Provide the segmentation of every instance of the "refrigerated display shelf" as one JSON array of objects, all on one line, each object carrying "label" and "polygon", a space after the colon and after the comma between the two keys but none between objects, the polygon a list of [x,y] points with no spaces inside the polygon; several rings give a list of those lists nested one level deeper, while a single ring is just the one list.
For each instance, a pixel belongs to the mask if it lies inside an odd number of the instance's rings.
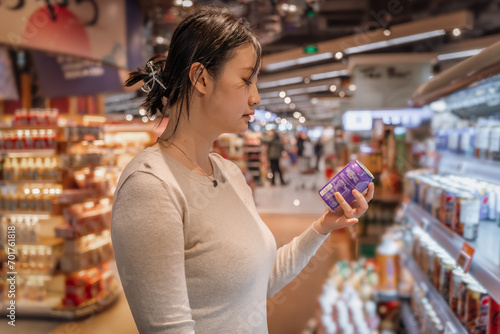
[{"label": "refrigerated display shelf", "polygon": [[426,291],[426,296],[444,325],[449,327],[448,323],[454,328],[457,334],[467,334],[467,330],[462,325],[457,318],[452,312],[448,305],[434,286],[422,272],[415,261],[411,256],[407,256],[404,260],[406,266],[412,275],[417,285],[417,282],[423,290]]},{"label": "refrigerated display shelf", "polygon": [[34,149],[30,150],[0,150],[0,156],[6,156],[19,158],[28,157],[51,157],[56,156],[57,150],[55,149]]},{"label": "refrigerated display shelf", "polygon": [[439,167],[438,165],[439,173],[447,173],[473,177],[484,181],[496,184],[500,184],[500,162],[475,158],[457,154],[450,152],[440,152]]},{"label": "refrigerated display shelf", "polygon": [[410,307],[409,303],[405,302],[403,302],[401,306],[401,319],[408,334],[420,334],[420,330],[417,322],[410,308]]},{"label": "refrigerated display shelf", "polygon": [[467,241],[444,225],[422,208],[414,203],[408,203],[405,208],[405,213],[414,223],[422,228],[442,247],[453,257],[456,259],[460,252],[465,242],[474,247],[475,251],[470,266],[469,273],[485,287],[488,291],[496,300],[500,300],[500,244],[497,239],[500,234],[500,228],[494,221],[481,221],[478,230],[478,238],[474,241]]}]

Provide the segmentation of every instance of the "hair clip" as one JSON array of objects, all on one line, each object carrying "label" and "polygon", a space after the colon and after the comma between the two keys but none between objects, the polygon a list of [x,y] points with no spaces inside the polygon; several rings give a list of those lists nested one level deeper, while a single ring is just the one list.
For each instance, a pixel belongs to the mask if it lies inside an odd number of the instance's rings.
[{"label": "hair clip", "polygon": [[[152,90],[154,86],[154,82],[157,82],[162,88],[166,90],[166,88],[162,82],[158,79],[156,77],[157,72],[154,68],[152,62],[153,61],[149,61],[148,60],[147,65],[151,70],[152,71],[148,74],[151,78],[146,82],[144,84],[141,88],[144,92],[148,93]],[[150,82],[153,81],[152,83]]]}]

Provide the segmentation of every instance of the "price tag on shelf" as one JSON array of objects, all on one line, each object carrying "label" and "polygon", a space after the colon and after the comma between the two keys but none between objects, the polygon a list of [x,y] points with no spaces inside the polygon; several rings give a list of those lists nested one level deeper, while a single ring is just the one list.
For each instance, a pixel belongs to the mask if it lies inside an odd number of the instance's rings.
[{"label": "price tag on shelf", "polygon": [[422,229],[427,232],[429,231],[430,222],[429,221],[427,218],[421,217],[419,221],[419,224]]},{"label": "price tag on shelf", "polygon": [[447,321],[445,326],[444,333],[445,334],[456,334],[457,332],[457,331],[453,325],[448,321]]},{"label": "price tag on shelf", "polygon": [[475,251],[473,247],[466,242],[464,242],[464,244],[457,258],[457,265],[462,268],[466,274],[469,270],[470,266],[474,252]]}]

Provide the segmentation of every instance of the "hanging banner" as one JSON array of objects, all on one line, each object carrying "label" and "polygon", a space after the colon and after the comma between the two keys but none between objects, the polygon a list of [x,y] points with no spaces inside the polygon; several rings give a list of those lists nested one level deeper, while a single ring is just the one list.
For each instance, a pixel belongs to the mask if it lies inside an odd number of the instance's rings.
[{"label": "hanging banner", "polygon": [[99,60],[111,65],[127,68],[126,19],[125,0],[108,0],[104,1],[90,0],[66,0],[62,1],[46,0],[8,0],[0,2],[0,43],[6,44],[13,49],[27,48],[52,52]]},{"label": "hanging banner", "polygon": [[356,87],[356,91],[353,97],[350,108],[355,109],[391,109],[408,108],[408,102],[415,91],[421,84],[427,81],[432,74],[432,68],[430,62],[426,63],[406,63],[384,64],[368,65],[370,64],[357,65],[354,69],[353,76]]},{"label": "hanging banner", "polygon": [[40,91],[42,97],[47,98],[88,95],[98,94],[106,92],[117,92],[123,90],[123,85],[118,73],[118,68],[105,65],[97,61],[78,59],[71,56],[51,55],[38,51],[33,51],[33,58],[38,75]]},{"label": "hanging banner", "polygon": [[12,63],[6,48],[0,46],[0,100],[19,100],[19,97],[16,84]]}]

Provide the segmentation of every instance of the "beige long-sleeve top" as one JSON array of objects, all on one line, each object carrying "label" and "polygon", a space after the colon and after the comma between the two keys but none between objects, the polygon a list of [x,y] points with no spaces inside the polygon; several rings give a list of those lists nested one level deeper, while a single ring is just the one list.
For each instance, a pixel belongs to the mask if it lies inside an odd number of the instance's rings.
[{"label": "beige long-sleeve top", "polygon": [[251,192],[242,173],[236,165],[216,154],[210,154],[219,185],[215,188],[208,178],[194,173],[158,148],[150,147],[139,154],[131,161],[122,174],[115,193],[112,215],[111,235],[117,266],[128,303],[140,333],[232,333],[267,333],[266,301],[286,285],[305,267],[327,236],[321,235],[310,226],[305,232],[277,250],[274,237],[257,212]]}]

